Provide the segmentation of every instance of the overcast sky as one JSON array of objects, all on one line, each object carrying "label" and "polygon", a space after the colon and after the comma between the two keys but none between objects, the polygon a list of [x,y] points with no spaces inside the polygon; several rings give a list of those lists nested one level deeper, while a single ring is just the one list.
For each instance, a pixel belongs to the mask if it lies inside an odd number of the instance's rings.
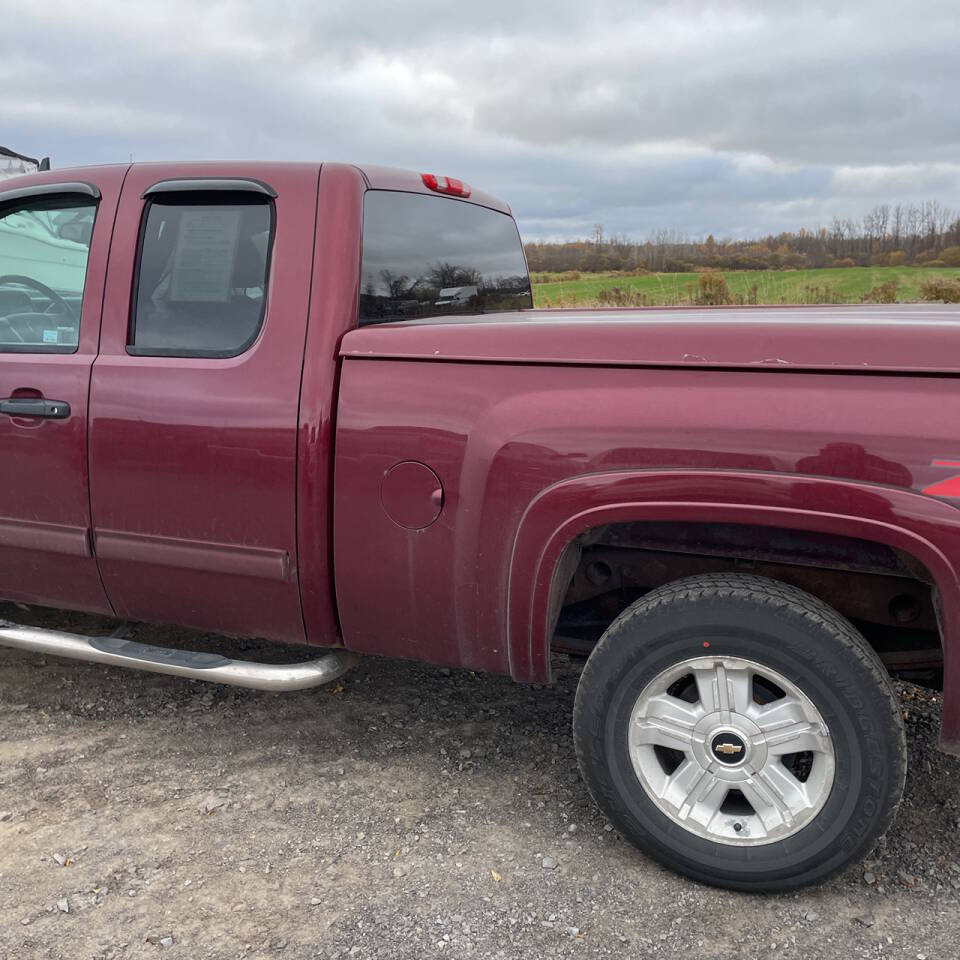
[{"label": "overcast sky", "polygon": [[0,143],[33,156],[50,154],[55,166],[134,160],[246,158],[367,161],[460,177],[511,202],[525,239],[585,236],[600,221],[608,232],[644,238],[655,228],[675,228],[693,235],[739,236],[828,223],[833,215],[859,216],[877,202],[936,200],[960,208],[960,3],[956,0],[831,0],[734,0],[712,3],[599,0],[486,0],[481,4],[392,0],[327,3],[322,0],[232,0],[213,2],[0,0]]}]

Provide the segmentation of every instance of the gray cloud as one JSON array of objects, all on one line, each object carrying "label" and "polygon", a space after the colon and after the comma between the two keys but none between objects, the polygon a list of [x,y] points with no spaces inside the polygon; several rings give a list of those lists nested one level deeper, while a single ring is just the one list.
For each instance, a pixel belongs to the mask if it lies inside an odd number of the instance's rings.
[{"label": "gray cloud", "polygon": [[881,0],[853,0],[844,4],[731,1],[722,3],[570,2],[529,5],[493,0],[475,8],[421,1],[316,5],[300,1],[133,4],[95,0],[83,4],[0,0],[0,141],[29,153],[50,153],[56,164],[191,158],[344,159],[392,164],[459,176],[509,200],[527,237],[579,236],[601,221],[609,232],[644,236],[655,227],[674,227],[692,234],[741,235],[828,222],[833,215],[859,215],[875,202],[936,198],[960,208],[960,24],[954,0],[920,0],[906,7]]}]

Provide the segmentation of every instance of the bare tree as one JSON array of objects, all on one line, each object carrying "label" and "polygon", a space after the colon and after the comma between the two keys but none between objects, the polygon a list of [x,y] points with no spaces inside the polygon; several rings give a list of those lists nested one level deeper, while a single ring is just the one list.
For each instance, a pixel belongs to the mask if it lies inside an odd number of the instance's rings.
[{"label": "bare tree", "polygon": [[659,272],[688,271],[698,269],[744,270],[819,267],[838,262],[866,265],[873,263],[925,263],[936,258],[947,247],[960,244],[960,215],[934,199],[921,204],[878,204],[860,218],[834,216],[828,225],[813,230],[801,229],[758,238],[735,240],[717,238],[714,234],[694,240],[676,230],[654,229],[642,243],[633,242],[624,232],[607,239],[602,224],[595,224],[588,238],[562,243],[526,243],[528,262],[533,271],[624,271],[642,269]]}]

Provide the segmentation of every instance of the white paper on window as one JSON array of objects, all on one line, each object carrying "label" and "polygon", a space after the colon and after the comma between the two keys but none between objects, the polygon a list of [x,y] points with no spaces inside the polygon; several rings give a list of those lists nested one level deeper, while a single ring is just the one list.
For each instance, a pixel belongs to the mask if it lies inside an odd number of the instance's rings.
[{"label": "white paper on window", "polygon": [[228,302],[230,294],[238,240],[241,211],[236,209],[190,208],[182,209],[171,277],[171,300],[183,302]]}]

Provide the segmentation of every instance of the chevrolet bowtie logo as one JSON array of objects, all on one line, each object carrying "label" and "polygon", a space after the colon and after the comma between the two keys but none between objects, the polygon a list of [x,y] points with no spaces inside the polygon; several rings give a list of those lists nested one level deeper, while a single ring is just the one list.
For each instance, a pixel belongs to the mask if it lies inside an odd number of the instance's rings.
[{"label": "chevrolet bowtie logo", "polygon": [[716,752],[728,755],[738,754],[742,751],[743,747],[740,745],[729,743],[723,743],[716,745],[715,750]]}]

